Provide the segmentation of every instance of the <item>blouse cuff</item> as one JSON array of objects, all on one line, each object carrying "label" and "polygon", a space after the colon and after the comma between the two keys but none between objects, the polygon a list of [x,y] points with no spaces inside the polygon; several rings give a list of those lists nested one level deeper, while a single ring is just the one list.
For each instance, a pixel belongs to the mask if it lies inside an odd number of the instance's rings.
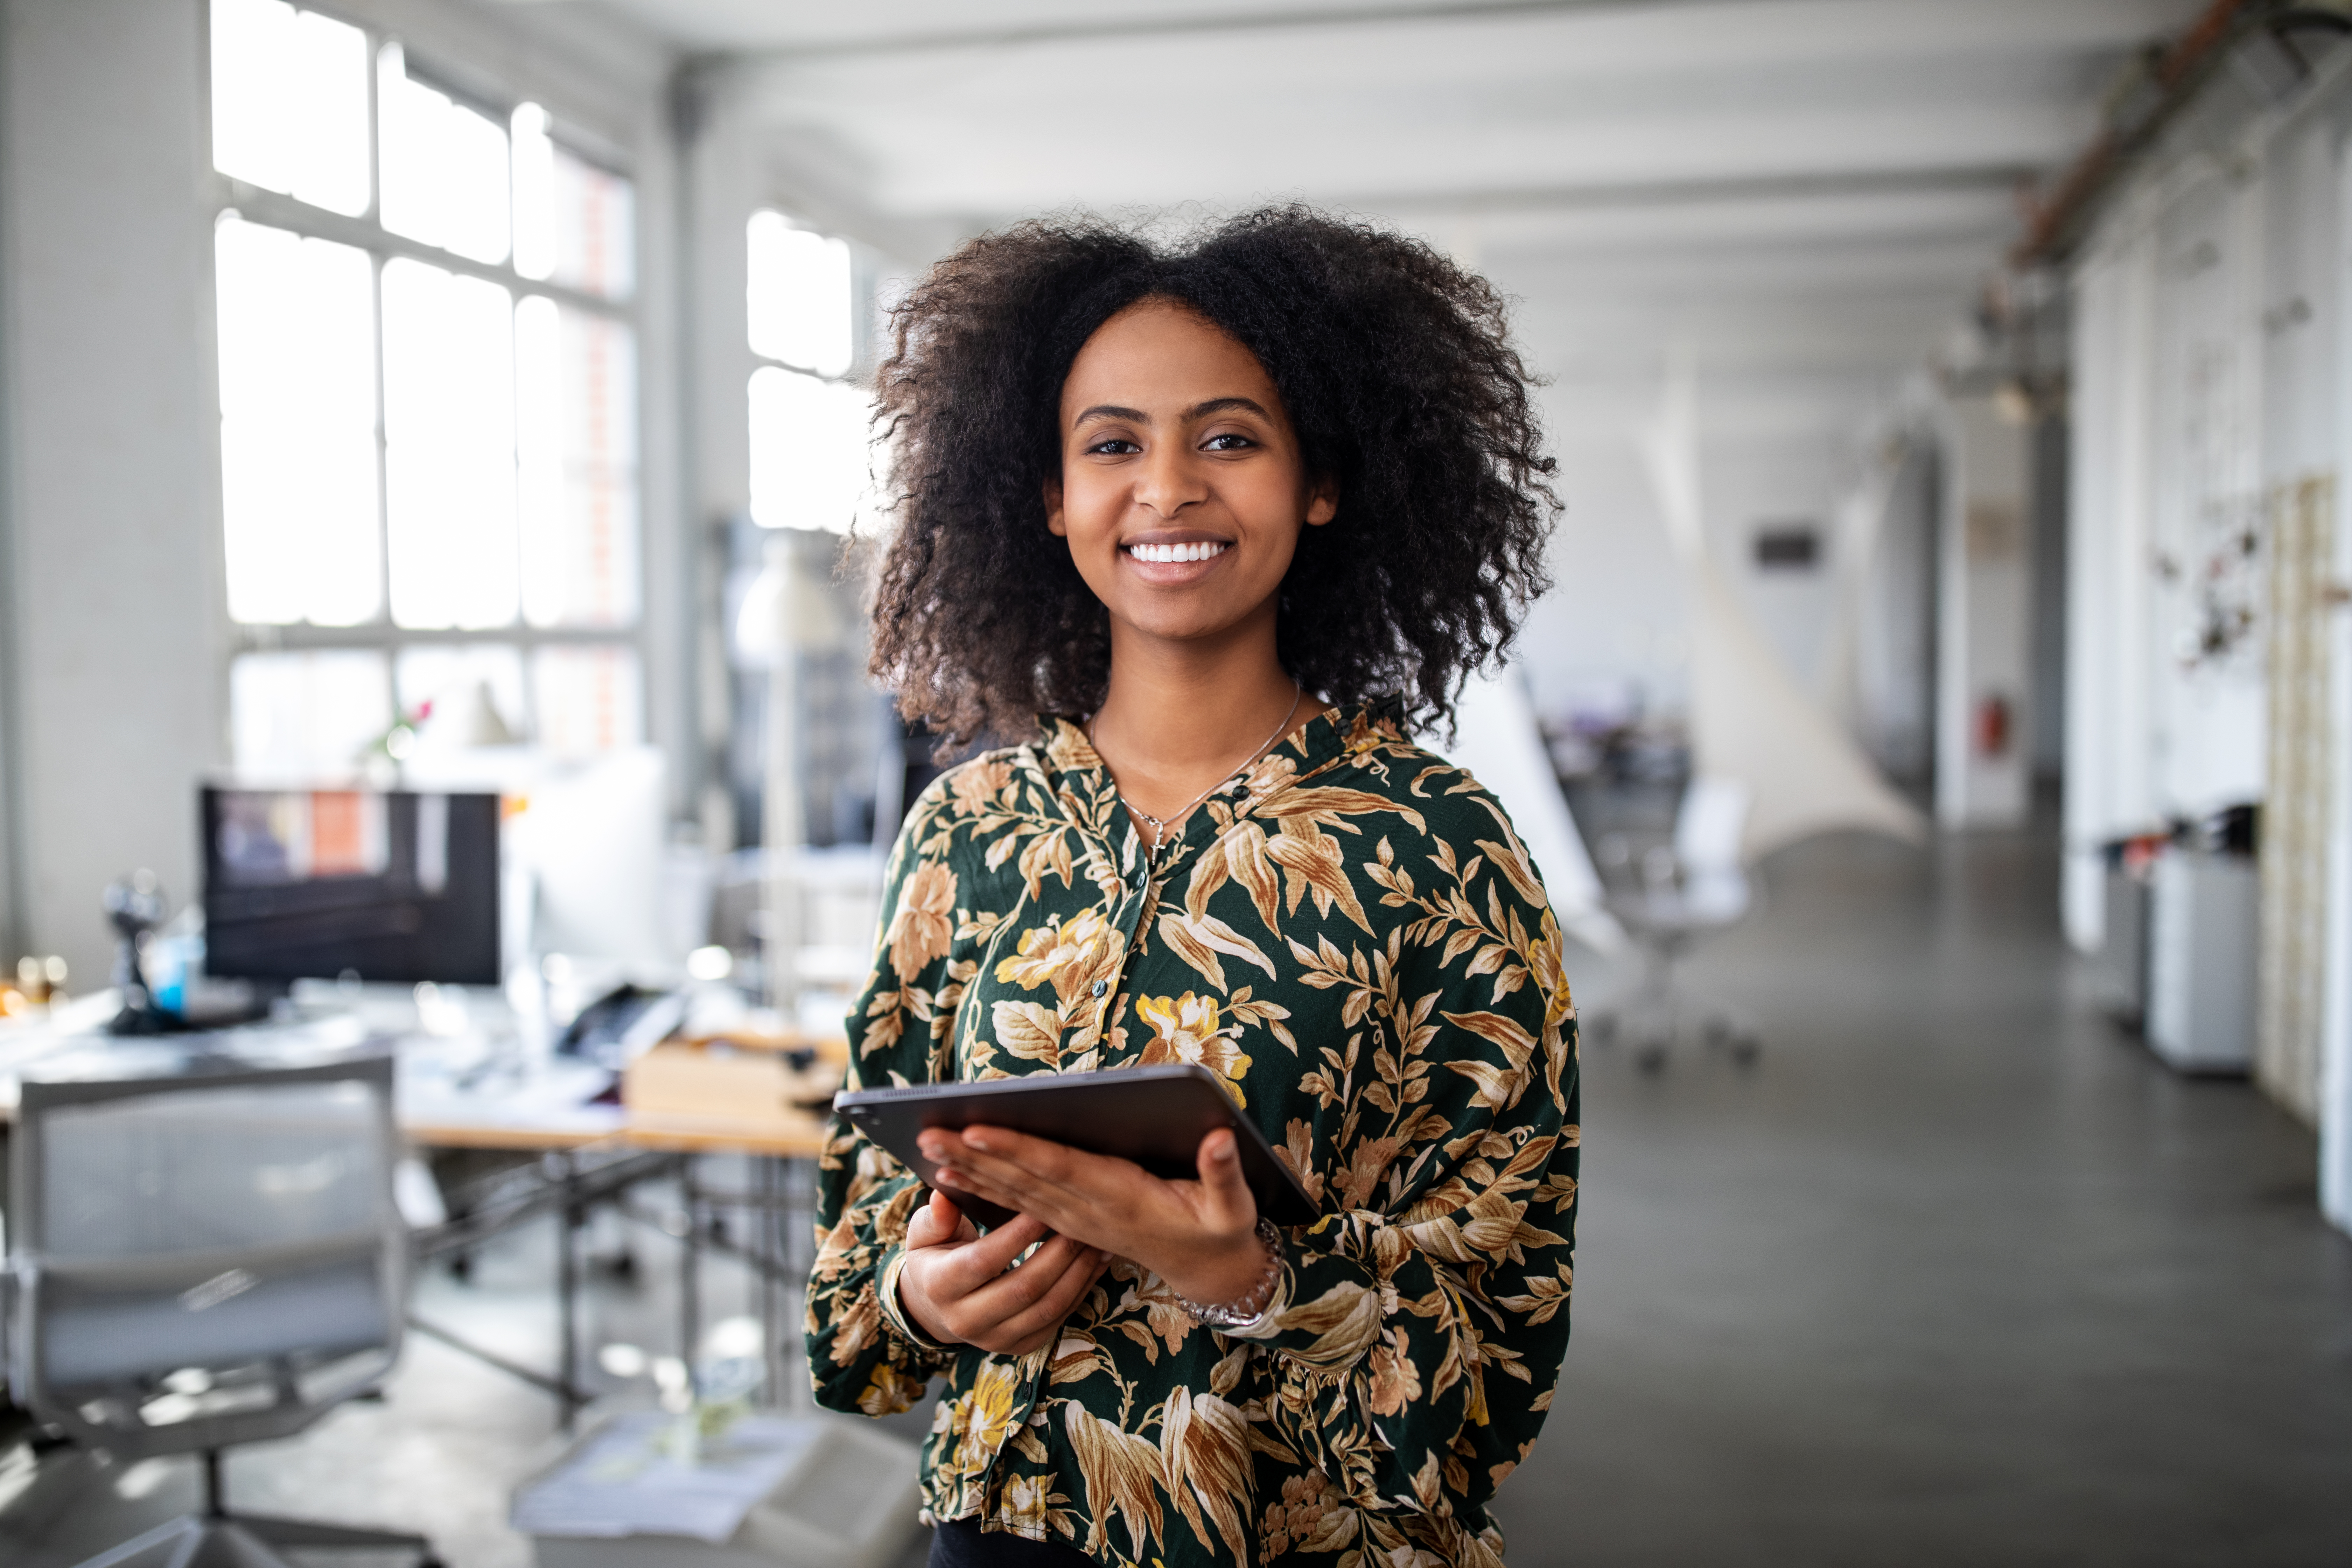
[{"label": "blouse cuff", "polygon": [[876,1287],[879,1310],[889,1330],[928,1356],[944,1357],[951,1353],[951,1348],[936,1342],[920,1331],[904,1309],[898,1294],[898,1278],[908,1255],[903,1247],[892,1247],[887,1250],[877,1276]]}]

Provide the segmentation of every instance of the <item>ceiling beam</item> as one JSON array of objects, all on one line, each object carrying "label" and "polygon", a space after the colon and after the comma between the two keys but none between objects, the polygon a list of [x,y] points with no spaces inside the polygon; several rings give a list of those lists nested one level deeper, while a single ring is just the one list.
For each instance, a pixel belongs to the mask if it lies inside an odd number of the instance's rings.
[{"label": "ceiling beam", "polygon": [[2028,165],[2008,163],[1937,168],[1916,168],[1548,186],[1436,191],[1342,194],[1331,198],[1331,205],[1398,216],[1557,210],[1601,210],[1681,206],[1747,201],[1961,191],[2016,191],[2041,172]]},{"label": "ceiling beam", "polygon": [[1625,0],[1435,0],[1432,3],[1301,9],[1274,7],[1241,13],[1194,12],[1157,16],[1067,20],[968,30],[928,32],[796,44],[727,53],[725,59],[784,62],[1013,47],[1043,43],[1066,43],[1241,32],[1345,28],[1412,22],[1541,16],[1564,13],[1642,9],[1688,4],[1719,4],[1721,0],[1647,0],[1647,4],[1630,4]]}]

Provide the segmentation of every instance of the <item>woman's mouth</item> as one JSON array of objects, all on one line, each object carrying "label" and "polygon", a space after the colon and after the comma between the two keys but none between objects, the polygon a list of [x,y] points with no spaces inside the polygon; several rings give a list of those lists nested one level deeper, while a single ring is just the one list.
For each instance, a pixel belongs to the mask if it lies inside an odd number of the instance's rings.
[{"label": "woman's mouth", "polygon": [[1205,541],[1181,543],[1135,543],[1126,547],[1130,554],[1139,561],[1154,563],[1185,563],[1207,560],[1220,554],[1231,546],[1224,541]]}]

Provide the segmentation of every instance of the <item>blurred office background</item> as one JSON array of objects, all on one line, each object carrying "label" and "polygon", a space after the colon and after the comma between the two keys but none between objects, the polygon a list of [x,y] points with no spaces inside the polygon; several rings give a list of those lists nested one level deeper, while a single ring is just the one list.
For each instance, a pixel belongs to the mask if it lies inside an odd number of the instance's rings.
[{"label": "blurred office background", "polygon": [[[497,791],[505,804],[503,984],[353,989],[425,1035],[567,1026],[598,997],[693,993],[717,1030],[792,1041],[834,1032],[870,940],[881,857],[932,759],[865,675],[861,584],[878,534],[866,392],[897,293],[964,237],[1074,206],[1185,221],[1295,196],[1421,234],[1509,294],[1561,466],[1557,581],[1457,742],[1528,827],[1579,945],[1591,1135],[1579,1334],[1551,1431],[1499,1504],[1517,1563],[2344,1563],[2352,1549],[2352,541],[2336,477],[2347,453],[2352,6],[2233,0],[1282,0],[1278,4],[935,0],[9,0],[1,7],[0,945],[27,959],[11,1010],[101,988],[115,959],[100,893],[141,868],[162,891],[151,960],[194,950],[208,863],[197,792]],[[414,1336],[386,1395],[230,1464],[255,1497],[433,1531],[457,1568],[529,1562],[505,1500],[559,1437],[543,1394]],[[184,1469],[77,1463],[21,1417],[0,1470],[0,1544],[61,1565],[187,1500]],[[526,1224],[418,1270],[419,1297],[512,1357],[544,1353],[550,1237]],[[620,1396],[673,1317],[667,1237],[605,1214],[583,1354],[595,1394]],[[721,1267],[708,1316],[757,1294]]]}]

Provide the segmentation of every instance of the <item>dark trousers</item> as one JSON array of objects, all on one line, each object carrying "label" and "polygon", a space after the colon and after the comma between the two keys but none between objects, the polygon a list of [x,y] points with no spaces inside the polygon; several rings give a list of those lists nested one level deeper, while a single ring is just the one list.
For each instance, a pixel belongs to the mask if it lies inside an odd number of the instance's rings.
[{"label": "dark trousers", "polygon": [[983,1532],[975,1520],[944,1521],[937,1527],[929,1553],[927,1568],[1080,1568],[1093,1560],[1060,1542],[1036,1542],[1005,1532]]}]

